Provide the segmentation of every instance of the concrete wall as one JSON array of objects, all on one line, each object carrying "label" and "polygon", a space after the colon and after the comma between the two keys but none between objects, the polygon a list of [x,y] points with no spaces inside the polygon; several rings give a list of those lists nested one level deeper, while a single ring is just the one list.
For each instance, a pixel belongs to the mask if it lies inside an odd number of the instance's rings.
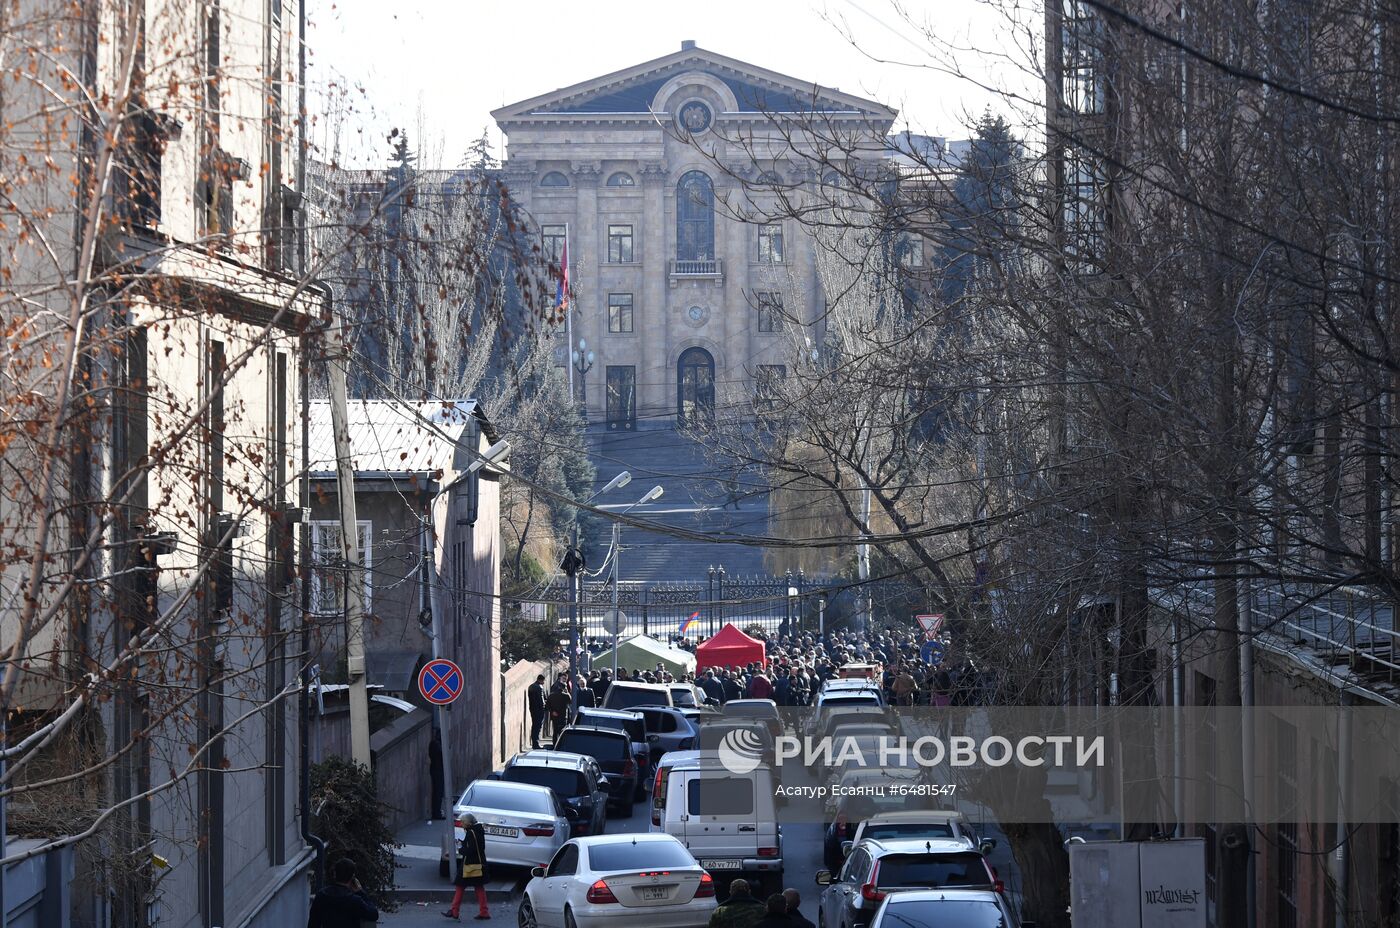
[{"label": "concrete wall", "polygon": [[414,821],[424,821],[428,814],[431,797],[431,780],[428,751],[432,731],[431,718],[426,710],[417,709],[402,715],[390,724],[374,733],[370,740],[379,799],[391,808],[390,825],[396,832]]},{"label": "concrete wall", "polygon": [[529,748],[529,720],[527,704],[527,689],[542,672],[548,683],[552,683],[560,673],[567,671],[567,663],[546,661],[534,662],[520,661],[501,673],[500,736],[500,748],[496,755],[495,766],[500,766],[513,755]]}]

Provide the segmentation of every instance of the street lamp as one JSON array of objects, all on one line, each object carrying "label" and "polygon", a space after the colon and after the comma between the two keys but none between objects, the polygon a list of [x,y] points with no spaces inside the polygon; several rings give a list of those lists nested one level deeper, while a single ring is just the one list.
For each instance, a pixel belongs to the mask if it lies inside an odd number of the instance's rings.
[{"label": "street lamp", "polygon": [[588,350],[585,338],[580,338],[575,349],[571,352],[573,368],[579,373],[580,399],[581,404],[586,411],[586,381],[585,376],[594,366],[595,358],[594,351]]},{"label": "street lamp", "polygon": [[[613,679],[617,680],[618,660],[618,641],[621,628],[619,621],[620,616],[619,603],[620,557],[620,522],[614,519],[612,529],[613,584],[612,597],[613,621]],[[639,505],[643,505],[662,496],[664,491],[662,486],[656,485],[637,501],[620,510],[619,514],[624,514]]]},{"label": "street lamp", "polygon": [[[578,574],[584,567],[584,561],[579,545],[579,525],[577,517],[572,532],[571,544],[561,564],[561,568],[569,578],[570,611],[569,686],[572,693],[577,687],[577,666],[579,639],[579,627],[578,604],[579,599]],[[582,505],[587,505],[600,496],[615,489],[624,487],[630,483],[631,477],[630,472],[624,470],[616,475],[606,484],[587,498]]]}]

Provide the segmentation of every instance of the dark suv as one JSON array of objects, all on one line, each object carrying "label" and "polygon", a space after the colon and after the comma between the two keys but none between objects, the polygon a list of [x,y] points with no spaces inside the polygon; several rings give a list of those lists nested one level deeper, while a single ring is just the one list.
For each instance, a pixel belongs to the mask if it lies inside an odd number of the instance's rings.
[{"label": "dark suv", "polygon": [[636,710],[616,710],[587,707],[580,707],[573,722],[574,726],[612,729],[624,731],[632,738],[634,755],[638,766],[637,792],[634,798],[639,799],[645,798],[645,786],[650,781],[654,760],[643,715]]},{"label": "dark suv", "polygon": [[607,790],[608,780],[593,757],[553,750],[533,750],[515,755],[498,775],[501,780],[550,787],[562,801],[577,812],[577,818],[571,821],[571,836],[602,834],[606,822]]},{"label": "dark suv", "polygon": [[639,770],[630,735],[623,731],[593,727],[571,726],[562,731],[555,741],[554,750],[585,755],[594,758],[607,777],[607,791],[615,809],[624,817],[630,817],[639,775]]}]

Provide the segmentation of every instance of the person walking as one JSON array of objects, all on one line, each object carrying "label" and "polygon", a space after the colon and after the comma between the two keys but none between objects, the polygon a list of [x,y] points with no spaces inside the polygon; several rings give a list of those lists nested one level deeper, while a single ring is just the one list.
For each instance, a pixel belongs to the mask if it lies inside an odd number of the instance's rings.
[{"label": "person walking", "polygon": [[530,731],[530,743],[532,749],[539,749],[540,745],[539,740],[546,714],[545,695],[545,675],[539,674],[534,682],[527,688],[527,703],[531,726]]},{"label": "person walking", "polygon": [[731,882],[729,888],[729,898],[714,909],[708,923],[708,928],[754,928],[767,913],[766,906],[752,897],[750,885],[746,880],[739,878]]},{"label": "person walking", "polygon": [[360,928],[362,922],[378,922],[379,911],[364,892],[356,876],[355,863],[349,858],[341,858],[335,862],[332,872],[333,883],[324,887],[315,894],[310,909],[307,928]]},{"label": "person walking", "polygon": [[465,833],[459,847],[459,869],[456,875],[454,896],[450,907],[441,914],[457,921],[466,888],[473,887],[479,910],[475,920],[489,920],[490,916],[485,888],[486,877],[485,838],[484,828],[471,813],[461,815],[462,825]]}]

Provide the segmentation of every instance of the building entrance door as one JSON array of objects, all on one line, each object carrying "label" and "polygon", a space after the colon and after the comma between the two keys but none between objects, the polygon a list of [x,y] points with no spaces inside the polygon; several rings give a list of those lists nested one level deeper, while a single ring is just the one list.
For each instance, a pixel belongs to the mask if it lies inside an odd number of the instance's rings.
[{"label": "building entrance door", "polygon": [[634,430],[636,422],[635,386],[635,366],[608,366],[606,370],[606,408],[607,426],[609,430]]},{"label": "building entrance door", "polygon": [[693,347],[683,352],[679,359],[678,372],[678,425],[694,425],[707,423],[713,420],[715,399],[715,363],[710,353],[703,348]]}]

